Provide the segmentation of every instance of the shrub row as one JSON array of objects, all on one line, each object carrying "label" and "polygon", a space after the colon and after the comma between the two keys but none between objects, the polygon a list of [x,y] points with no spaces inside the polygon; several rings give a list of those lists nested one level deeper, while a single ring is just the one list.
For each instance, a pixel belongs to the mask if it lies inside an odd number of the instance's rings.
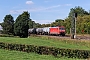
[{"label": "shrub row", "polygon": [[75,49],[77,50],[69,49],[63,49],[52,47],[41,46],[27,45],[18,44],[6,43],[0,42],[0,49],[14,50],[19,51],[28,52],[26,53],[32,52],[40,54],[51,55],[55,56],[56,57],[60,57],[64,56],[70,58],[76,58],[85,59],[90,57],[90,51],[86,50],[79,50]]},{"label": "shrub row", "polygon": [[2,34],[0,34],[0,37],[14,37],[14,35]]}]

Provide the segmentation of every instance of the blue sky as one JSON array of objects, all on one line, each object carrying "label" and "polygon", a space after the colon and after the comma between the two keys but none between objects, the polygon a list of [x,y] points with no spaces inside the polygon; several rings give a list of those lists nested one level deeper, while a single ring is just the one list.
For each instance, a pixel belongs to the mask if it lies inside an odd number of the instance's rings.
[{"label": "blue sky", "polygon": [[3,22],[3,20],[5,16],[5,15],[10,14],[14,17],[14,21],[18,15],[19,15],[24,11],[28,11],[30,14],[31,15],[30,18],[36,22],[39,23],[43,24],[44,23],[49,23],[53,22],[57,19],[65,19],[68,15],[68,14],[70,11],[70,9],[75,7],[76,6],[80,6],[86,10],[87,11],[89,11],[90,9],[90,0],[0,0],[0,22]]}]

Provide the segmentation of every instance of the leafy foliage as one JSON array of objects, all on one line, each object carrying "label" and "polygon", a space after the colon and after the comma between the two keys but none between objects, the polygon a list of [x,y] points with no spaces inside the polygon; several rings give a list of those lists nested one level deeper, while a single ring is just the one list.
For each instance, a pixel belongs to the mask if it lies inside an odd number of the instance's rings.
[{"label": "leafy foliage", "polygon": [[[90,34],[89,27],[90,23],[89,25],[90,19],[89,15],[90,17],[90,13],[86,11],[84,10],[86,9],[81,8],[83,7],[78,6],[74,8],[69,9],[71,10],[70,11],[68,18],[65,19],[66,24],[65,22],[66,25],[65,28],[66,26],[67,33],[70,33],[71,23],[72,19],[72,15],[73,13],[77,13],[78,15],[77,20],[77,24],[75,25],[77,25],[76,29],[78,34],[84,33],[87,34],[85,33]],[[84,32],[81,31],[84,30]]]},{"label": "leafy foliage", "polygon": [[6,34],[13,34],[14,32],[14,20],[12,16],[11,15],[7,15],[3,18],[5,19],[2,21],[5,21],[1,24],[3,28],[3,33]]},{"label": "leafy foliage", "polygon": [[28,24],[29,26],[29,28],[37,28],[41,27],[41,24],[37,23],[34,22],[36,21],[34,21],[31,19],[30,19]]},{"label": "leafy foliage", "polygon": [[[78,16],[77,21],[77,33],[81,33],[90,34],[90,15],[86,15],[82,17]],[[81,31],[84,30],[84,32]]]},{"label": "leafy foliage", "polygon": [[79,6],[74,7],[76,8],[71,8],[70,10],[69,17],[73,16],[72,15],[72,13],[77,13],[78,15],[79,16],[90,15],[90,13],[86,11],[84,11],[86,10]]},{"label": "leafy foliage", "polygon": [[22,37],[27,37],[28,35],[28,31],[29,27],[28,22],[30,19],[30,14],[27,12],[23,12],[22,14],[18,16],[15,22],[14,29],[15,35]]}]

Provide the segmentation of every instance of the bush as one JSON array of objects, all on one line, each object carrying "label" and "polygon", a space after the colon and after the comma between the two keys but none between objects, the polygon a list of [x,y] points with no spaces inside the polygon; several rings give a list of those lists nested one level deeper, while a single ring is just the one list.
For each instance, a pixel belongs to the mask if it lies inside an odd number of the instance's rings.
[{"label": "bush", "polygon": [[28,52],[26,53],[32,52],[37,53],[43,55],[41,54],[48,55],[52,55],[56,57],[62,57],[62,56],[70,58],[78,58],[83,59],[90,58],[90,51],[86,50],[79,50],[75,49],[77,50],[71,49],[62,49],[53,47],[39,46],[29,45],[15,44],[6,43],[0,42],[0,49],[14,50],[19,51]]},{"label": "bush", "polygon": [[14,35],[2,34],[0,34],[0,37],[14,37]]}]

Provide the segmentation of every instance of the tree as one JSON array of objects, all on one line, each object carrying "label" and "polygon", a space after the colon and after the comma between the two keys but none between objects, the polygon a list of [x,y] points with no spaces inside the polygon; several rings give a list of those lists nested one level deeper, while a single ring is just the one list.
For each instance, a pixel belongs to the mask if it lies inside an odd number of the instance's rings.
[{"label": "tree", "polygon": [[14,34],[14,20],[12,16],[10,15],[6,15],[3,20],[4,21],[1,25],[3,28],[3,33],[6,34]]},{"label": "tree", "polygon": [[86,11],[84,11],[86,10],[79,6],[74,7],[76,8],[71,8],[70,10],[69,17],[73,16],[72,15],[72,13],[77,13],[79,16],[90,15],[90,13]]},{"label": "tree", "polygon": [[[77,22],[76,27],[77,33],[82,33],[81,30],[85,29],[86,32],[85,33],[88,31],[88,32],[90,31],[86,30],[90,28],[86,28],[84,27],[88,24],[86,24],[85,25],[86,21],[90,21],[88,16],[90,15],[90,12],[85,11],[85,9],[81,8],[83,7],[77,6],[75,7],[70,9],[70,11],[68,17],[65,19],[64,24],[64,25],[66,28],[67,33],[70,33],[71,24],[72,18],[73,13],[77,13],[78,17],[77,18]],[[85,18],[85,16],[86,16],[86,17]],[[88,26],[89,26],[90,25],[88,25]]]},{"label": "tree", "polygon": [[29,27],[29,28],[33,28],[33,23],[31,19],[30,19],[28,23]]},{"label": "tree", "polygon": [[90,30],[89,32],[90,28],[90,15],[86,15],[82,17],[80,16],[78,16],[77,21],[77,33],[82,33],[82,31],[83,29],[85,34],[90,34]]},{"label": "tree", "polygon": [[58,25],[59,26],[63,26],[64,24],[64,20],[60,19],[56,19],[55,21]]},{"label": "tree", "polygon": [[41,26],[41,24],[37,23],[36,24],[36,28],[40,28]]},{"label": "tree", "polygon": [[23,37],[28,37],[28,31],[29,27],[28,23],[30,19],[30,14],[27,12],[23,12],[22,14],[17,17],[15,23],[14,27],[14,31],[15,35],[19,36],[25,38]]}]

